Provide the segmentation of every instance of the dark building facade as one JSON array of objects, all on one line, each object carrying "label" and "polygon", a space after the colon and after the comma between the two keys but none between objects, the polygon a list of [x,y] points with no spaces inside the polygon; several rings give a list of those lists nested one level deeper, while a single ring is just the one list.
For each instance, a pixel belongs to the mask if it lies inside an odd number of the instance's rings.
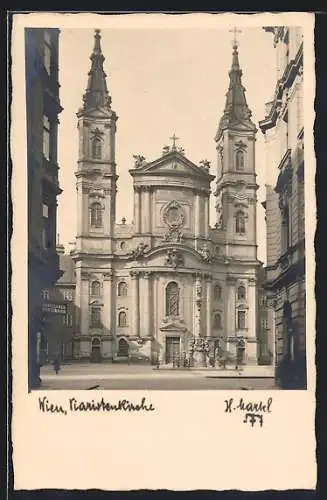
[{"label": "dark building facade", "polygon": [[53,288],[47,288],[42,291],[42,307],[44,315],[44,327],[43,331],[44,337],[44,341],[45,361],[50,362],[57,358],[61,363],[72,360],[74,351],[73,340],[73,336],[76,316],[75,309],[75,278],[74,263],[71,256],[64,253],[64,247],[58,244],[57,251],[59,255],[59,264],[62,275],[58,280]]},{"label": "dark building facade", "polygon": [[306,363],[305,300],[306,292],[305,269],[304,178],[304,137],[303,114],[303,33],[300,27],[281,27],[264,28],[271,33],[276,51],[276,85],[273,99],[266,106],[266,115],[259,125],[265,137],[267,156],[267,178],[265,207],[267,228],[267,262],[265,282],[265,288],[267,292],[268,306],[273,317],[274,334],[276,341],[276,373],[281,385],[291,388],[306,388]]},{"label": "dark building facade", "polygon": [[27,140],[28,194],[28,331],[28,384],[30,389],[40,386],[40,356],[43,342],[42,333],[44,325],[44,317],[42,309],[42,290],[52,287],[60,275],[59,268],[59,260],[56,250],[56,233],[57,197],[61,192],[58,179],[57,144],[58,115],[62,110],[59,98],[58,67],[58,51],[59,29],[47,29],[29,28],[25,30],[26,92]]}]

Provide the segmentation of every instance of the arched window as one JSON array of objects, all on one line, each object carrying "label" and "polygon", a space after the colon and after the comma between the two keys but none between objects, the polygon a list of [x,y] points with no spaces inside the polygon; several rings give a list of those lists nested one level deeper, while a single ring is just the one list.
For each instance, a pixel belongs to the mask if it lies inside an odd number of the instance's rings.
[{"label": "arched window", "polygon": [[237,292],[237,296],[238,300],[244,300],[246,296],[246,291],[244,286],[242,284],[240,287],[239,285]]},{"label": "arched window", "polygon": [[50,296],[50,293],[48,289],[44,289],[42,292],[42,299],[45,300],[49,300]]},{"label": "arched window", "polygon": [[91,295],[94,296],[100,296],[100,288],[101,286],[99,281],[93,281],[91,285]]},{"label": "arched window", "polygon": [[175,282],[171,282],[167,285],[166,290],[166,316],[178,316],[179,314],[179,291],[178,284]]},{"label": "arched window", "polygon": [[96,328],[100,328],[101,326],[101,307],[96,306],[92,306],[94,307],[91,307],[91,318],[90,324],[91,322],[91,327]]},{"label": "arched window", "polygon": [[220,313],[215,313],[214,318],[214,328],[220,329],[222,328],[221,315]]},{"label": "arched window", "polygon": [[244,169],[244,152],[240,150],[238,150],[236,154],[236,170],[241,171],[245,170]]},{"label": "arched window", "polygon": [[98,137],[94,137],[92,140],[92,158],[97,159],[101,159],[102,151],[102,142],[100,138]]},{"label": "arched window", "polygon": [[97,202],[92,204],[90,209],[91,217],[91,226],[97,227],[101,227],[102,225],[102,208],[100,203]]},{"label": "arched window", "polygon": [[218,284],[217,283],[214,287],[214,300],[221,300],[222,290],[221,291],[221,286]]},{"label": "arched window", "polygon": [[125,311],[121,311],[118,316],[118,326],[121,327],[126,327],[127,325],[127,315]]},{"label": "arched window", "polygon": [[126,283],[124,282],[120,282],[118,285],[118,296],[126,296],[128,288]]},{"label": "arched window", "polygon": [[245,216],[244,212],[241,211],[236,214],[236,233],[243,234],[245,233]]}]

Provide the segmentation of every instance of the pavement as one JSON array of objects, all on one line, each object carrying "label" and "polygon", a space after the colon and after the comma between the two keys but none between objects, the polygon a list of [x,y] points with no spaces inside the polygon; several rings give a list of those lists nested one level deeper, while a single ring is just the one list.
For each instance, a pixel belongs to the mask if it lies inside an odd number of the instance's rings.
[{"label": "pavement", "polygon": [[[243,371],[232,369],[176,369],[167,367],[158,369],[152,366],[111,364],[73,364],[62,365],[60,372],[56,375],[53,370],[52,366],[48,365],[41,368],[42,385],[39,389],[68,390],[106,389],[117,390],[217,390],[240,389],[249,390],[253,389],[264,390],[277,389],[274,378],[269,371],[257,370],[251,370],[245,367]],[[269,367],[251,367],[255,368],[271,368]]]}]

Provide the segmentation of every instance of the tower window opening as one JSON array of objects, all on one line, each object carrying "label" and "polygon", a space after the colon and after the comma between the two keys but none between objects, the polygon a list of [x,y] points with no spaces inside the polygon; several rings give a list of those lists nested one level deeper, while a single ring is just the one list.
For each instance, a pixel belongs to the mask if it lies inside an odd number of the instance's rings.
[{"label": "tower window opening", "polygon": [[236,170],[239,171],[243,171],[244,169],[244,153],[242,150],[238,150],[236,153]]}]

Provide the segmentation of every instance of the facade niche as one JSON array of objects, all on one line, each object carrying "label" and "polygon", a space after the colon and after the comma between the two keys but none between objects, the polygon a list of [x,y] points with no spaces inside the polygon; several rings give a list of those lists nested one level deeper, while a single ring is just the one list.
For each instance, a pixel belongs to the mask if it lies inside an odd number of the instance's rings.
[{"label": "facade niche", "polygon": [[120,282],[118,285],[118,296],[127,296],[127,294],[128,288],[126,283],[124,282]]}]

